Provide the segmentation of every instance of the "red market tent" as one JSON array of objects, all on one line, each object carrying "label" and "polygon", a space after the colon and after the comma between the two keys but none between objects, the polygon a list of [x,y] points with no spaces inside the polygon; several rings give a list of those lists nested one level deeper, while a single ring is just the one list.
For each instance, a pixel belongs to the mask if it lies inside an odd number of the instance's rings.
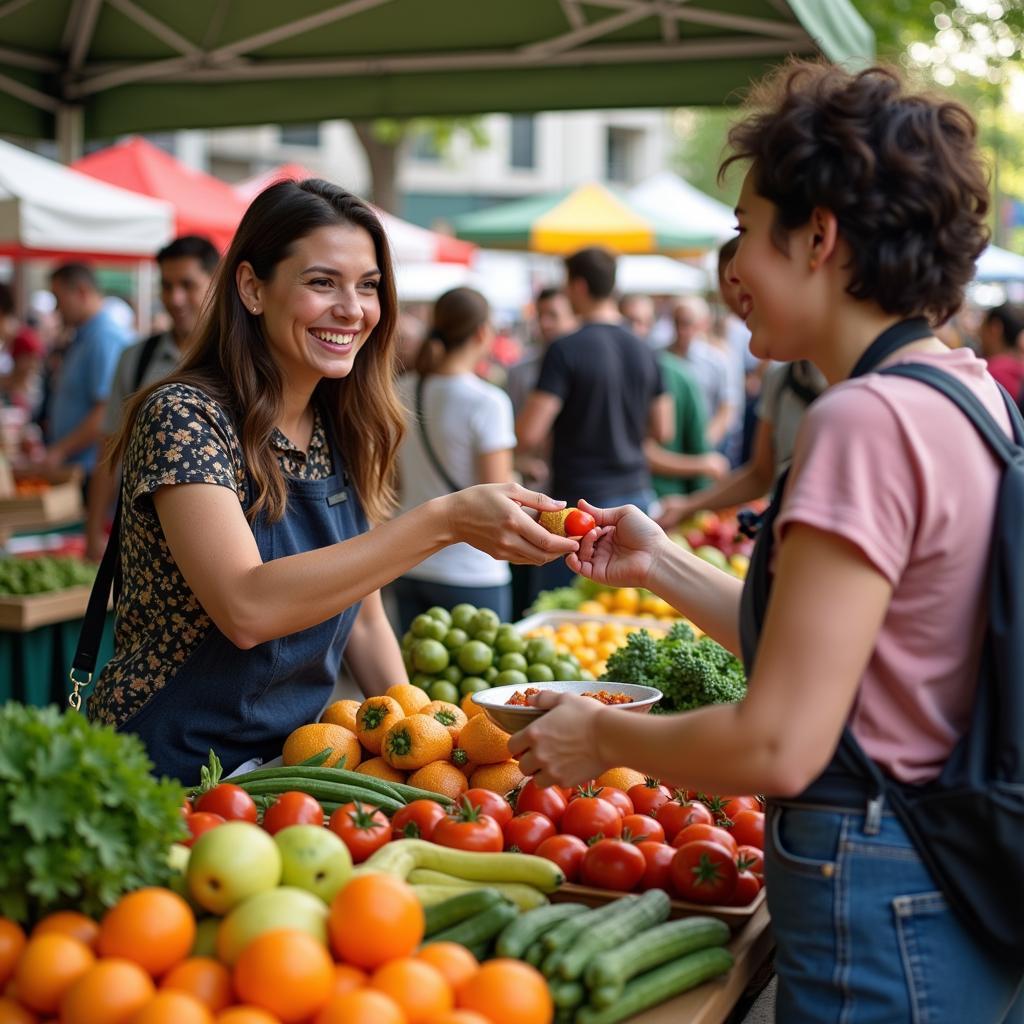
[{"label": "red market tent", "polygon": [[214,177],[186,166],[158,147],[142,138],[133,138],[84,157],[72,165],[74,169],[98,179],[131,191],[170,202],[176,211],[175,229],[178,235],[193,234],[206,235],[222,252],[229,244],[246,205],[230,186]]}]

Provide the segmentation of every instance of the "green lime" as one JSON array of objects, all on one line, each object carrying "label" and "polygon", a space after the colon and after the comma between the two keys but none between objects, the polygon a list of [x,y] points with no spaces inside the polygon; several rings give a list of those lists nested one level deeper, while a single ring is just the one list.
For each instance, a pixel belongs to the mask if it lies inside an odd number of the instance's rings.
[{"label": "green lime", "polygon": [[457,660],[459,667],[468,674],[479,674],[491,666],[493,661],[493,651],[488,645],[478,640],[471,640],[458,651]]},{"label": "green lime", "polygon": [[528,663],[521,653],[507,653],[501,655],[497,663],[500,671],[514,670],[522,672],[526,671]]},{"label": "green lime", "polygon": [[578,681],[580,677],[580,672],[578,668],[570,662],[560,658],[555,660],[554,664],[551,666],[556,680],[561,681]]},{"label": "green lime", "polygon": [[459,628],[468,632],[477,614],[478,610],[475,606],[466,603],[456,604],[451,611],[451,623],[453,627]]},{"label": "green lime", "polygon": [[516,670],[506,670],[499,673],[496,677],[493,684],[495,686],[526,686],[528,679],[524,672]]},{"label": "green lime", "polygon": [[493,647],[496,641],[496,630],[484,630],[474,634],[474,639],[486,644],[490,647]]},{"label": "green lime", "polygon": [[435,675],[443,671],[449,664],[449,652],[438,640],[430,639],[422,639],[412,648],[413,662],[417,670]]},{"label": "green lime", "polygon": [[549,682],[554,680],[554,673],[551,667],[545,664],[538,663],[529,666],[526,670],[527,680],[532,683]]},{"label": "green lime", "polygon": [[400,646],[403,651],[409,650],[417,638],[411,631],[407,631],[402,637]]},{"label": "green lime", "polygon": [[457,686],[464,676],[462,669],[455,664],[449,664],[449,666],[443,670],[440,677]]},{"label": "green lime", "polygon": [[438,700],[456,704],[458,703],[460,696],[458,687],[454,684],[445,680],[439,680],[430,686],[428,693],[432,700]]},{"label": "green lime", "polygon": [[459,684],[459,689],[462,696],[490,688],[488,683],[483,679],[477,676],[465,676]]},{"label": "green lime", "polygon": [[468,642],[469,638],[467,633],[462,629],[456,627],[448,630],[443,640],[444,646],[450,651],[456,651]]},{"label": "green lime", "polygon": [[473,620],[470,630],[471,634],[475,637],[480,633],[486,631],[491,631],[496,632],[501,624],[499,616],[491,609],[479,609]]},{"label": "green lime", "polygon": [[438,641],[443,641],[448,632],[448,626],[436,619],[430,618],[430,627],[427,627],[426,637]]},{"label": "green lime", "polygon": [[428,691],[435,681],[435,677],[427,673],[417,672],[411,676],[410,682],[414,685]]},{"label": "green lime", "polygon": [[429,616],[425,614],[415,616],[410,626],[410,631],[415,638],[428,638],[433,630],[435,621]]},{"label": "green lime", "polygon": [[415,671],[415,667],[413,661],[411,649],[402,650],[402,658],[407,674],[412,675]]},{"label": "green lime", "polygon": [[482,676],[489,685],[493,685],[493,682],[499,673],[498,669],[495,666],[491,665],[483,672]]},{"label": "green lime", "polygon": [[572,652],[560,656],[561,660],[566,661],[577,668],[578,671],[580,668],[580,663],[578,658]]},{"label": "green lime", "polygon": [[452,618],[450,612],[445,608],[438,606],[429,608],[426,614],[432,618],[443,623],[446,627],[450,627],[452,623]]},{"label": "green lime", "polygon": [[546,664],[552,667],[558,655],[550,638],[540,637],[528,641],[525,652],[525,656],[528,664]]},{"label": "green lime", "polygon": [[499,654],[506,654],[511,653],[522,654],[526,649],[527,644],[524,638],[513,629],[507,633],[502,632],[506,627],[502,627],[498,632],[495,643],[495,648]]}]

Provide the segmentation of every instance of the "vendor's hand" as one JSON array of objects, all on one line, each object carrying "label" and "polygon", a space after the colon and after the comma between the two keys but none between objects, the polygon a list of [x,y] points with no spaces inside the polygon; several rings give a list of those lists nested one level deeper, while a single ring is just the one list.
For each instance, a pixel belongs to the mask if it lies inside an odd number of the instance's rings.
[{"label": "vendor's hand", "polygon": [[714,480],[718,480],[727,475],[731,470],[731,466],[727,457],[718,452],[708,452],[703,456],[704,470],[704,475]]},{"label": "vendor's hand", "polygon": [[598,751],[596,715],[613,713],[598,701],[573,694],[545,691],[530,697],[530,704],[550,710],[528,727],[512,735],[508,744],[512,757],[518,758],[520,771],[533,777],[539,786],[571,786],[593,779],[610,766],[603,763]]},{"label": "vendor's hand", "polygon": [[678,495],[671,495],[660,499],[660,510],[655,518],[659,526],[666,530],[671,529],[700,509],[694,507],[691,497]]},{"label": "vendor's hand", "polygon": [[489,484],[475,486],[448,495],[448,519],[452,533],[458,541],[465,542],[497,559],[515,563],[540,565],[576,552],[579,546],[577,539],[559,537],[542,528],[526,510],[557,511],[565,507],[565,503],[515,484]]},{"label": "vendor's hand", "polygon": [[598,527],[581,538],[578,553],[569,555],[565,562],[571,570],[598,583],[615,587],[644,587],[648,584],[661,544],[666,540],[663,531],[646,515],[636,507],[631,505],[612,509],[600,509],[582,500],[578,507],[593,514]]}]

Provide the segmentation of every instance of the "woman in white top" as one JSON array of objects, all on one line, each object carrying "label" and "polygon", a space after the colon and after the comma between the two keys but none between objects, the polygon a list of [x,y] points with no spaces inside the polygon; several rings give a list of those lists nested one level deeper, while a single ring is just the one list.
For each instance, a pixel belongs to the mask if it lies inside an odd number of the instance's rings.
[{"label": "woman in white top", "polygon": [[[400,378],[399,391],[410,414],[409,428],[398,453],[401,511],[472,484],[511,482],[515,442],[513,405],[503,390],[480,379],[473,369],[488,352],[494,338],[488,303],[480,293],[470,288],[455,288],[442,295],[434,306],[432,330],[423,345],[414,371]],[[506,622],[512,613],[509,565],[461,542],[430,556],[396,581],[393,587],[403,631],[417,615],[436,605],[448,608],[463,602],[494,610]]]}]

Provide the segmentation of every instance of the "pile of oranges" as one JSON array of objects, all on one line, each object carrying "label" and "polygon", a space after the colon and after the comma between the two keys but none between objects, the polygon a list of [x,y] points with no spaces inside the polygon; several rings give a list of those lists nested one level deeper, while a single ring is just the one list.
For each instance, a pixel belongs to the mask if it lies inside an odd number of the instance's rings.
[{"label": "pile of oranges", "polygon": [[[579,661],[580,665],[598,678],[606,671],[608,657],[625,644],[629,635],[642,627],[613,622],[584,621],[580,622],[565,622],[557,626],[541,626],[527,634],[527,638],[546,637],[552,640],[558,654],[573,654]],[[662,638],[666,631],[656,627],[646,627],[653,637]]]},{"label": "pile of oranges", "polygon": [[326,945],[305,932],[286,929],[263,932],[245,947],[233,968],[193,952],[197,925],[188,903],[168,889],[148,888],[126,895],[99,923],[75,912],[60,912],[41,920],[28,936],[18,924],[0,917],[0,1024],[299,1024],[551,1024],[554,1007],[541,973],[520,961],[499,959],[480,964],[469,950],[455,943],[440,942],[421,947],[424,934],[424,911],[410,886],[393,876],[369,874],[350,881],[331,903]]},{"label": "pile of oranges", "polygon": [[599,591],[592,600],[583,601],[575,610],[584,614],[603,615],[609,614],[672,622],[682,617],[670,604],[654,594],[635,588],[615,588]]}]

